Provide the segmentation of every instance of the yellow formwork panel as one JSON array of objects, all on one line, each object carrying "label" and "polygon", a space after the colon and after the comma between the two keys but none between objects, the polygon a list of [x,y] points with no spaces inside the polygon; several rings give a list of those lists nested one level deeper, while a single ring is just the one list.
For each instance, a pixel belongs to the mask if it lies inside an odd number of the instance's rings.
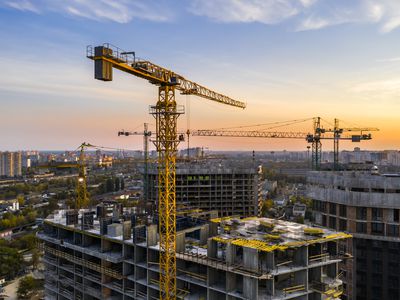
[{"label": "yellow formwork panel", "polygon": [[352,235],[340,232],[316,239],[299,241],[285,243],[279,244],[271,245],[267,242],[259,240],[248,239],[236,238],[231,238],[227,239],[223,238],[217,236],[212,238],[214,241],[227,244],[230,243],[234,245],[256,249],[260,251],[271,252],[275,250],[283,251],[289,248],[294,248],[317,243],[322,243],[334,240],[346,239],[352,237]]}]

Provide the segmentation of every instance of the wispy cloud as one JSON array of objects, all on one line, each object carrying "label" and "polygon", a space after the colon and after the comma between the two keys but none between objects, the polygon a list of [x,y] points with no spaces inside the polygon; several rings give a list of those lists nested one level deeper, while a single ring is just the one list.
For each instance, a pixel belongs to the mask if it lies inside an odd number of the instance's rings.
[{"label": "wispy cloud", "polygon": [[120,23],[127,23],[135,19],[140,19],[158,22],[170,21],[173,17],[173,13],[167,6],[162,4],[163,2],[152,0],[145,1],[137,0],[73,0],[65,1],[43,0],[10,0],[4,2],[3,6],[16,9],[22,11],[28,11],[38,13],[54,12],[99,21],[110,21]]},{"label": "wispy cloud", "polygon": [[278,23],[297,15],[304,9],[316,4],[317,0],[249,0],[245,1],[237,0],[193,0],[188,10],[192,13],[196,15],[208,17],[216,21],[223,22],[241,22],[245,23],[252,22],[258,22],[268,24],[273,24]]},{"label": "wispy cloud", "polygon": [[5,4],[6,6],[22,11],[28,11],[32,12],[39,13],[39,11],[30,1],[26,0],[21,0],[19,1],[6,1]]},{"label": "wispy cloud", "polygon": [[[400,77],[394,77],[396,78],[391,78],[361,82],[354,85],[350,88],[350,92],[358,94],[366,98],[370,98],[387,100],[398,99],[400,96]],[[396,100],[397,104],[399,102]]]},{"label": "wispy cloud", "polygon": [[280,23],[291,20],[295,24],[294,31],[301,31],[322,29],[326,27],[349,23],[378,24],[380,33],[388,33],[400,27],[400,0],[366,0],[344,1],[312,0],[249,0],[245,1],[237,0],[192,0],[188,10],[195,15],[204,16],[219,22],[257,22],[267,24],[273,24]]},{"label": "wispy cloud", "polygon": [[394,57],[390,58],[378,59],[377,62],[400,62],[400,57]]},{"label": "wispy cloud", "polygon": [[[336,25],[353,23],[376,24],[381,33],[388,33],[400,27],[400,0],[338,0],[334,1],[328,0],[188,0],[182,2],[187,10],[192,14],[209,18],[217,22],[230,23],[246,23],[257,22],[270,25],[291,21],[290,25],[294,31],[316,30]],[[54,12],[97,21],[108,21],[120,23],[127,23],[135,19],[139,19],[157,22],[164,22],[173,20],[180,11],[173,0],[165,0],[161,1],[153,0],[71,0],[60,1],[49,0],[0,0],[0,6],[11,8],[21,11],[39,13]]]}]

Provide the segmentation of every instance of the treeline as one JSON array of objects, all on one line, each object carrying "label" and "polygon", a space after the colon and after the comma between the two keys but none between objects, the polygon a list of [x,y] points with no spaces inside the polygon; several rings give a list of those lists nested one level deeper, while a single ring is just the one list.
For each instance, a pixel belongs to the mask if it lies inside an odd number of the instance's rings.
[{"label": "treeline", "polygon": [[36,219],[37,213],[34,209],[30,208],[29,208],[24,209],[24,210],[16,212],[7,212],[2,215],[2,219],[0,221],[0,230],[3,230],[20,226],[34,222]]},{"label": "treeline", "polygon": [[98,189],[99,194],[105,193],[116,192],[122,190],[124,190],[125,186],[125,183],[123,178],[121,177],[117,177],[113,178],[107,178],[105,182],[101,183]]},{"label": "treeline", "polygon": [[0,190],[0,199],[13,199],[17,197],[17,195],[22,194],[27,195],[31,192],[34,192],[41,193],[48,190],[50,184],[46,183],[31,184],[25,183],[19,183],[14,185],[8,186],[7,187]]}]

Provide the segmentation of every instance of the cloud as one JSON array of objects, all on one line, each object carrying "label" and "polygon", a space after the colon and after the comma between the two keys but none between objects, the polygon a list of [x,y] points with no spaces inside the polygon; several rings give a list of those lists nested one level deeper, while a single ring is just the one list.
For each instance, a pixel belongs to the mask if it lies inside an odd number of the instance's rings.
[{"label": "cloud", "polygon": [[388,78],[379,80],[367,81],[358,83],[354,85],[350,88],[350,92],[358,94],[367,98],[372,98],[388,100],[394,99],[398,99],[400,96],[400,77],[396,77],[392,78]]},{"label": "cloud", "polygon": [[377,62],[400,62],[400,57],[391,57],[393,58],[378,59]]},{"label": "cloud", "polygon": [[22,11],[28,11],[36,13],[43,13],[54,12],[97,21],[110,21],[118,23],[127,23],[135,19],[139,19],[157,22],[165,22],[171,20],[173,17],[172,11],[160,1],[152,0],[145,1],[137,0],[73,0],[65,1],[43,0],[14,0],[4,2],[6,7],[13,8]]},{"label": "cloud", "polygon": [[199,16],[204,16],[218,22],[240,22],[244,23],[255,22],[267,24],[276,24],[291,20],[294,24],[294,31],[316,30],[332,26],[349,23],[374,24],[379,25],[379,31],[383,33],[388,33],[400,27],[400,0],[356,0],[352,1],[344,0],[256,0],[191,0],[191,4],[188,9],[192,13]]},{"label": "cloud", "polygon": [[252,22],[258,22],[266,24],[273,24],[278,23],[297,15],[305,8],[312,6],[317,0],[250,0],[243,1],[239,0],[193,0],[188,10],[192,13],[199,16],[205,16],[219,22],[241,22],[245,23]]},{"label": "cloud", "polygon": [[[182,2],[184,6],[191,14],[212,19],[213,21],[225,23],[251,23],[256,22],[270,25],[288,22],[290,28],[295,31],[317,30],[342,24],[376,24],[380,33],[388,33],[400,28],[400,0],[394,0],[300,0],[187,0]],[[107,21],[121,23],[128,23],[135,19],[157,22],[167,22],[175,19],[175,15],[179,14],[180,8],[173,0],[66,0],[0,0],[0,6],[6,7],[22,11],[38,13],[42,14],[52,12],[98,21]]]},{"label": "cloud", "polygon": [[6,1],[5,4],[6,6],[22,11],[28,11],[32,12],[39,13],[39,11],[30,1],[26,0],[20,0],[18,1]]}]

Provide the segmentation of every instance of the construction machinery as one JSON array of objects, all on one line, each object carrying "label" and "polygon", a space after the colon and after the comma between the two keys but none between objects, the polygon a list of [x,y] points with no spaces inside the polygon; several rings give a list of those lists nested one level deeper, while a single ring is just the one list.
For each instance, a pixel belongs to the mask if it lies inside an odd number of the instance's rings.
[{"label": "construction machinery", "polygon": [[149,140],[152,134],[152,132],[148,130],[148,123],[144,123],[144,128],[143,132],[133,132],[125,131],[123,130],[118,132],[118,136],[122,136],[141,135],[143,136],[143,144],[144,164],[144,176],[143,181],[144,189],[144,199],[147,200],[147,183],[148,173],[149,153]]},{"label": "construction machinery", "polygon": [[113,68],[146,80],[152,84],[158,86],[158,99],[155,105],[150,106],[150,113],[156,118],[156,138],[154,142],[158,155],[158,183],[159,187],[158,202],[160,249],[160,299],[176,299],[176,223],[175,180],[177,147],[180,141],[177,134],[177,118],[185,112],[183,106],[178,106],[175,97],[175,91],[185,95],[194,95],[223,104],[245,109],[246,104],[209,89],[185,78],[179,74],[148,61],[137,58],[135,52],[127,52],[109,44],[95,47],[87,46],[87,57],[94,60],[94,71],[95,79],[110,82],[113,78]]},{"label": "construction machinery", "polygon": [[334,120],[334,127],[331,129],[323,129],[323,132],[329,132],[333,133],[334,149],[334,170],[339,170],[340,167],[339,162],[339,140],[342,139],[341,136],[343,132],[360,132],[360,134],[358,135],[353,135],[352,138],[354,138],[353,142],[357,142],[359,137],[363,140],[366,139],[371,139],[371,133],[365,134],[362,132],[369,131],[367,132],[374,131],[379,131],[379,129],[377,128],[362,128],[356,127],[340,128],[339,125],[339,121],[336,117]]},{"label": "construction machinery", "polygon": [[79,150],[79,160],[75,163],[60,163],[52,162],[45,165],[40,165],[36,167],[41,168],[75,168],[78,170],[78,174],[76,188],[76,196],[74,204],[74,209],[86,208],[90,205],[90,200],[89,195],[87,189],[87,169],[85,159],[85,154],[84,152],[87,147],[94,147],[87,143],[83,143],[76,149]]},{"label": "construction machinery", "polygon": [[[297,132],[273,131],[251,130],[252,131],[236,130],[200,130],[192,131],[192,136],[208,136],[231,137],[273,138],[292,139],[303,139],[312,144],[312,169],[319,170],[321,162],[322,146],[321,140],[334,140],[335,147],[334,148],[334,157],[336,157],[336,166],[335,170],[338,169],[338,157],[339,149],[338,144],[339,140],[349,140],[353,142],[359,142],[363,140],[368,140],[372,139],[371,134],[366,134],[363,132],[378,130],[377,128],[339,128],[339,126],[335,126],[334,129],[326,129],[321,126],[321,117],[317,117],[313,119],[313,133]],[[349,131],[355,132],[358,131],[361,133],[343,136],[341,133]],[[327,133],[333,133],[333,136],[324,135]]]}]

